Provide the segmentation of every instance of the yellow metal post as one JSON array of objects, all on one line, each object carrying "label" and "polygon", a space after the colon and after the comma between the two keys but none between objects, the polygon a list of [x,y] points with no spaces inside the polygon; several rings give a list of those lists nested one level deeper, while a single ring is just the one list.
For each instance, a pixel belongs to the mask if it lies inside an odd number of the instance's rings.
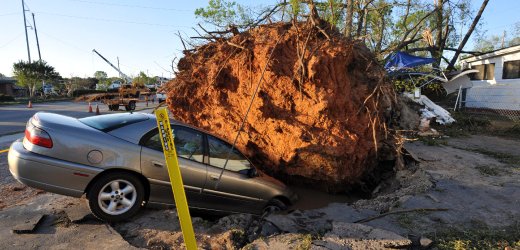
[{"label": "yellow metal post", "polygon": [[163,107],[156,110],[155,112],[162,145],[165,158],[170,181],[179,218],[185,244],[188,250],[193,250],[197,249],[196,241],[190,214],[188,207],[180,169],[175,148],[172,132],[167,111],[167,109]]}]

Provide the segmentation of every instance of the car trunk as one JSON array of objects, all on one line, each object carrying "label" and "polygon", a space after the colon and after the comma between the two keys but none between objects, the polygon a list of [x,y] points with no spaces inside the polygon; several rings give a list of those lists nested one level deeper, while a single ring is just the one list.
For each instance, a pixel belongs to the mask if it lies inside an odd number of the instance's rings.
[{"label": "car trunk", "polygon": [[[94,128],[88,126],[75,118],[51,113],[36,113],[30,121],[32,124],[48,133],[52,141],[52,147],[48,148],[36,145],[24,138],[24,147],[31,152],[50,157],[75,163],[98,167],[105,166],[123,166],[125,157],[118,152],[138,153],[140,148],[136,145],[132,145],[118,138],[114,137]],[[119,149],[117,152],[113,149]]]}]

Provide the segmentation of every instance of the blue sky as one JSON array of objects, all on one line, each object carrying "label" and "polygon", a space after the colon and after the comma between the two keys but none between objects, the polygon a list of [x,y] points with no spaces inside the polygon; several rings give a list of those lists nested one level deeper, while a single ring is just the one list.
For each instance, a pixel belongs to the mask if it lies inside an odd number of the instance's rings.
[{"label": "blue sky", "polygon": [[[208,1],[177,1],[155,0],[151,1],[133,0],[26,0],[26,5],[35,15],[42,58],[55,68],[64,77],[78,76],[83,77],[92,76],[96,70],[102,70],[115,77],[118,73],[91,51],[95,49],[115,64],[119,56],[121,70],[128,75],[137,75],[141,70],[150,75],[170,77],[171,61],[174,57],[181,57],[182,44],[175,34],[179,32],[184,36],[194,35],[192,28],[200,21],[195,18],[194,12],[196,8],[205,6]],[[21,0],[0,0],[0,73],[12,76],[12,63],[27,59]],[[483,15],[484,30],[488,30],[487,35],[498,34],[511,28],[515,22],[519,22],[520,0],[491,0]],[[31,54],[31,59],[38,59],[34,30],[28,29]],[[239,3],[253,6],[261,4],[268,5],[277,2],[273,0],[239,1]],[[472,0],[473,8],[477,9],[481,5],[481,0]],[[28,23],[32,25],[32,15],[27,11]],[[471,43],[465,48],[472,48]]]}]

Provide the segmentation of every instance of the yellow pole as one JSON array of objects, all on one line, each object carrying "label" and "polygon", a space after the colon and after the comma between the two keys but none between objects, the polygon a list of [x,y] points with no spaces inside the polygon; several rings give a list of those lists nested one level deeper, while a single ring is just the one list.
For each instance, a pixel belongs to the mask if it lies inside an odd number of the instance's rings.
[{"label": "yellow pole", "polygon": [[174,197],[176,207],[186,248],[189,250],[196,250],[197,246],[196,241],[186,197],[183,182],[175,148],[172,132],[167,111],[167,109],[163,107],[156,110],[155,112],[162,145],[165,158],[170,181]]}]

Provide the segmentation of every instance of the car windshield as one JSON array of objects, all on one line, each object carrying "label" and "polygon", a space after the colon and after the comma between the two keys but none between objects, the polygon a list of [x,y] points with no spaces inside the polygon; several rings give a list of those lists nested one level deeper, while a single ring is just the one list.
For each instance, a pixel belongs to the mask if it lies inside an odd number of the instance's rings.
[{"label": "car windshield", "polygon": [[115,114],[98,116],[94,116],[78,119],[81,122],[89,126],[102,131],[106,132],[132,124],[144,121],[149,119],[149,117],[145,115],[141,114],[133,113],[125,113],[121,114]]}]

